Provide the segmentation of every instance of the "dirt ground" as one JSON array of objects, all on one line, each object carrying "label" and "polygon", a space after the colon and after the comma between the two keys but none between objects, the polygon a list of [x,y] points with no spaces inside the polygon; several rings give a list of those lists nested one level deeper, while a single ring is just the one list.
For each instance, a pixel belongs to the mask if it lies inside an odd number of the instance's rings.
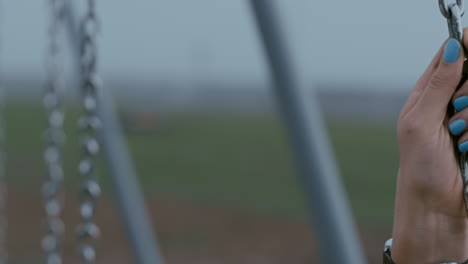
[{"label": "dirt ground", "polygon": [[[246,211],[219,207],[172,197],[166,195],[148,199],[148,204],[162,249],[163,254],[168,264],[226,264],[253,263],[286,264],[319,263],[312,233],[309,228],[307,221],[280,217],[273,217]],[[28,187],[14,188],[10,186],[8,204],[8,246],[10,263],[41,263],[40,240],[44,228],[43,211],[38,188]],[[97,218],[102,232],[98,253],[98,263],[134,263],[115,206],[109,197],[103,197],[100,201]],[[64,216],[67,226],[67,234],[64,249],[66,263],[79,263],[74,242],[74,230],[78,222],[76,202],[73,195],[68,195]],[[386,230],[379,230],[361,229],[362,237],[370,263],[381,263],[381,252],[383,243],[389,235]]]}]

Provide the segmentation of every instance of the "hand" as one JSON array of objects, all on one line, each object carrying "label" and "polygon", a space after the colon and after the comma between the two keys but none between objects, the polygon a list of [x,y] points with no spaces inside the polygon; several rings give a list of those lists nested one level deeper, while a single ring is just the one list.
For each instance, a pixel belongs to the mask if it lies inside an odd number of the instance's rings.
[{"label": "hand", "polygon": [[[468,151],[468,134],[467,130],[468,116],[468,96],[468,82],[457,90],[461,79],[465,55],[461,46],[456,40],[450,39],[443,45],[426,71],[418,81],[401,113],[398,125],[398,141],[400,153],[400,168],[398,177],[393,236],[392,258],[396,264],[414,263],[427,264],[455,261],[459,263],[468,259],[468,220],[463,197],[463,184],[458,162],[458,151]],[[458,111],[453,117],[447,117],[448,107],[452,103]],[[468,41],[466,37],[463,44],[468,47]],[[458,146],[459,150],[454,150],[454,143]]]}]

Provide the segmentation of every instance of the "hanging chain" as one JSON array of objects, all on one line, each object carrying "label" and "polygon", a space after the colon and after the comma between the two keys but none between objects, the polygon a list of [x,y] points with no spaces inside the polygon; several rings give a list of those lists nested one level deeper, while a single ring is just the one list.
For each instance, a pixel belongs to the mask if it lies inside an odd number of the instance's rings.
[{"label": "hanging chain", "polygon": [[46,264],[62,264],[61,247],[61,242],[63,238],[64,228],[64,224],[61,217],[63,206],[63,197],[62,188],[64,177],[62,162],[62,155],[65,136],[63,129],[64,116],[62,92],[63,86],[63,70],[60,61],[61,49],[59,36],[60,30],[63,24],[63,16],[64,0],[48,0],[49,7],[50,23],[48,32],[49,36],[49,42],[47,51],[47,72],[48,76],[47,80],[45,93],[43,99],[43,103],[46,113],[46,118],[48,126],[44,134],[45,145],[44,152],[44,157],[47,173],[47,178],[42,188],[47,225],[47,230],[42,240],[42,246],[46,260]]},{"label": "hanging chain", "polygon": [[461,43],[463,38],[463,27],[461,22],[461,18],[464,14],[465,10],[464,9],[464,0],[456,0],[451,3],[447,0],[439,0],[439,7],[442,14],[447,20],[448,24],[449,33],[450,37],[456,39]]},{"label": "hanging chain", "polygon": [[79,121],[81,150],[81,159],[79,163],[79,173],[82,178],[82,182],[79,193],[80,205],[80,213],[82,222],[78,230],[78,238],[80,245],[80,252],[83,262],[87,264],[94,263],[96,256],[96,245],[100,232],[98,227],[94,221],[94,217],[97,200],[101,191],[98,181],[96,167],[100,146],[97,136],[97,131],[101,125],[101,121],[97,114],[97,109],[99,102],[101,83],[97,71],[97,38],[99,27],[95,9],[95,0],[88,0],[86,13],[82,19],[80,25],[81,34],[80,45],[82,84],[81,83],[82,105],[84,113]]},{"label": "hanging chain", "polygon": [[[451,3],[447,0],[439,0],[439,5],[442,15],[447,19],[449,32],[450,37],[455,39],[459,41],[462,46],[463,44],[463,34],[462,17],[465,11],[464,8],[464,0],[457,0]],[[468,213],[468,157],[466,151],[460,155],[460,161],[459,159],[463,183],[464,183],[464,194],[465,206]],[[467,80],[466,74],[467,70],[467,63],[465,60],[465,64],[463,72],[462,82]]]}]

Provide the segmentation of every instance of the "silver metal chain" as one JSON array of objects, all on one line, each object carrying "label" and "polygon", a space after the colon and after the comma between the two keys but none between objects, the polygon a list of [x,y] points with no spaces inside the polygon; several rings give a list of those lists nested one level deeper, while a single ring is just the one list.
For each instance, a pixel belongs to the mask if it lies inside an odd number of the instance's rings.
[{"label": "silver metal chain", "polygon": [[101,126],[101,121],[97,115],[101,86],[101,82],[97,72],[97,37],[99,29],[99,24],[96,15],[95,4],[95,0],[88,0],[85,14],[81,21],[80,26],[81,37],[80,41],[81,69],[82,78],[81,91],[81,97],[84,114],[79,121],[81,148],[81,159],[79,163],[79,173],[82,178],[82,182],[79,193],[80,205],[80,213],[82,222],[78,229],[78,238],[80,245],[80,252],[83,262],[87,264],[95,263],[96,255],[96,245],[100,232],[98,227],[94,221],[94,217],[97,200],[100,195],[101,191],[96,170],[96,166],[100,149],[100,145],[97,135],[97,131]]},{"label": "silver metal chain", "polygon": [[62,158],[63,147],[65,140],[65,135],[63,129],[64,116],[63,103],[63,66],[60,61],[62,49],[60,42],[59,34],[63,24],[63,16],[64,0],[48,0],[48,4],[50,20],[48,32],[49,38],[49,42],[47,50],[47,72],[48,76],[43,101],[48,126],[44,134],[45,147],[44,150],[44,159],[47,173],[47,177],[42,187],[42,192],[46,217],[46,232],[42,240],[42,247],[44,251],[46,264],[62,264],[61,247],[64,230],[64,224],[61,218],[64,200],[62,188],[64,177]]},{"label": "silver metal chain", "polygon": [[459,8],[460,12],[461,10],[460,15],[463,15],[465,10],[464,9],[464,0],[454,0],[450,2],[451,1],[443,0],[439,0],[439,7],[442,14],[445,18],[449,19],[452,15],[450,8],[451,6],[455,5]]},{"label": "silver metal chain", "polygon": [[[439,6],[442,14],[447,20],[449,32],[450,37],[456,39],[463,45],[463,32],[462,17],[465,11],[464,6],[464,0],[458,0],[450,2],[447,0],[439,0]],[[464,185],[464,194],[465,206],[468,213],[468,157],[466,151],[460,155],[460,160],[459,160],[463,183]],[[462,77],[463,81],[467,79],[467,75]],[[466,69],[464,69],[464,75],[466,74]],[[465,68],[467,65],[465,61]]]},{"label": "silver metal chain", "polygon": [[447,20],[448,24],[449,33],[450,37],[456,39],[462,43],[463,35],[463,27],[461,21],[462,16],[463,16],[465,11],[464,6],[464,0],[456,0],[451,1],[445,0],[439,0],[439,7],[442,14]]}]

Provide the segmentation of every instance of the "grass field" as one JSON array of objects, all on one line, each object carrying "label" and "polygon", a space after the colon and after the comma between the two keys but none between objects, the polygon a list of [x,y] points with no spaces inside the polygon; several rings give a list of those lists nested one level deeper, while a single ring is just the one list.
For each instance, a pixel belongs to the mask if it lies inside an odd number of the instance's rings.
[{"label": "grass field", "polygon": [[[220,203],[230,206],[262,211],[278,215],[301,217],[306,216],[302,190],[296,179],[290,154],[282,128],[274,117],[242,116],[219,114],[176,114],[161,116],[160,128],[152,132],[136,132],[128,133],[128,139],[143,186],[149,195],[157,193],[170,193],[209,203]],[[348,122],[330,123],[330,133],[344,180],[355,214],[362,224],[388,225],[391,221],[395,183],[398,162],[395,132],[394,125]],[[8,174],[10,181],[25,184],[34,184],[40,182],[43,176],[43,168],[41,156],[41,136],[44,125],[43,110],[37,105],[11,103],[7,105],[6,114],[8,165]],[[75,130],[76,111],[68,112],[66,127],[68,134],[66,156],[67,177],[70,184],[76,181],[77,140]]]}]

